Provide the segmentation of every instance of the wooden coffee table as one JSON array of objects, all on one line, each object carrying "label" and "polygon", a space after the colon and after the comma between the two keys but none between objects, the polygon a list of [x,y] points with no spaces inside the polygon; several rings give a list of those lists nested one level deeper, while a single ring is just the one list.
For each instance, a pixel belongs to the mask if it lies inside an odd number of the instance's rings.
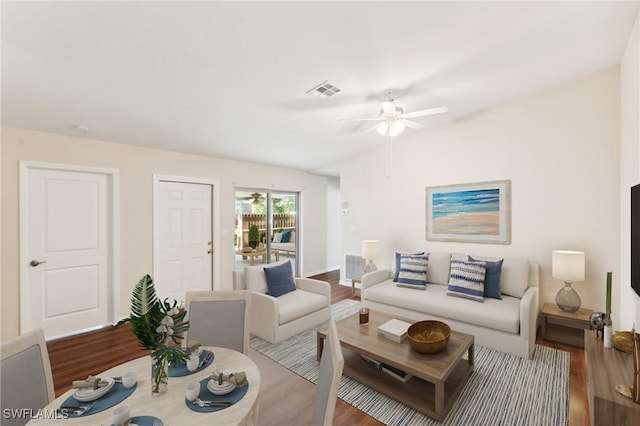
[{"label": "wooden coffee table", "polygon": [[[423,413],[439,421],[443,420],[473,371],[474,353],[474,336],[452,330],[448,346],[444,351],[434,354],[422,354],[412,349],[407,341],[399,344],[377,335],[377,327],[394,317],[381,312],[370,310],[370,322],[366,325],[360,325],[358,313],[336,323],[345,361],[344,374]],[[362,359],[361,354],[411,374],[414,376],[404,383],[377,369]],[[317,331],[317,358],[320,359],[327,332],[327,328]],[[468,360],[461,358],[468,352]],[[415,321],[397,318],[411,323]]]},{"label": "wooden coffee table", "polygon": [[[243,260],[249,257],[250,266],[254,266],[254,257],[262,257],[262,262],[263,264],[267,263],[266,258],[266,254],[267,254],[266,250],[258,251],[244,252],[241,250],[239,250],[234,253],[242,256]],[[279,261],[279,250],[271,250],[272,254],[274,254],[276,261]]]}]

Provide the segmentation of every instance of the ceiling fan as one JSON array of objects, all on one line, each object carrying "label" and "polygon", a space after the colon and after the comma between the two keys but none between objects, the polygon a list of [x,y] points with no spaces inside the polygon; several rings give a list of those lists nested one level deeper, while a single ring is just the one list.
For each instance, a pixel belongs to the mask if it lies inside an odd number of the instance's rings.
[{"label": "ceiling fan", "polygon": [[251,203],[254,204],[259,204],[266,199],[265,198],[261,193],[254,192],[248,196],[244,197],[239,197],[239,199],[246,200],[252,200]]},{"label": "ceiling fan", "polygon": [[386,175],[390,176],[390,170],[392,150],[392,138],[398,135],[407,127],[417,130],[421,129],[425,126],[417,122],[409,119],[444,113],[448,112],[448,108],[444,106],[410,112],[405,113],[403,109],[395,104],[394,100],[388,94],[386,100],[381,102],[381,109],[378,117],[372,118],[364,118],[342,119],[338,121],[374,121],[379,122],[365,131],[365,133],[376,129],[379,134],[387,136],[387,171]]},{"label": "ceiling fan", "polygon": [[[243,200],[251,200],[251,204],[255,205],[260,204],[266,200],[266,198],[263,193],[254,192],[248,196],[242,197],[238,197],[238,199]],[[277,202],[281,201],[281,198],[276,197],[272,197],[273,202],[277,203]]]},{"label": "ceiling fan", "polygon": [[365,131],[377,130],[382,135],[396,136],[400,133],[407,127],[417,130],[423,128],[423,125],[409,119],[448,112],[448,108],[443,106],[411,112],[404,113],[404,109],[396,105],[394,99],[381,102],[381,109],[378,117],[372,118],[364,118],[342,119],[339,121],[377,121],[379,122]]}]

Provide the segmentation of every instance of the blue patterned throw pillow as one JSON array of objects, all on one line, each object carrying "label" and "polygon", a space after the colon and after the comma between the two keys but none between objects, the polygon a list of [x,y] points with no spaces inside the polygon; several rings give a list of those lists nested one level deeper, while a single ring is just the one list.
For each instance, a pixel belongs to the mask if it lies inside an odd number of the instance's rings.
[{"label": "blue patterned throw pillow", "polygon": [[398,276],[400,268],[400,263],[401,257],[403,254],[416,255],[422,255],[426,254],[424,252],[412,253],[404,253],[396,252],[394,253],[395,257],[395,267],[394,271],[393,282],[398,282]]},{"label": "blue patterned throw pillow", "polygon": [[428,260],[427,256],[421,255],[402,254],[400,257],[400,264],[398,272],[397,286],[421,289],[426,289],[426,280]]},{"label": "blue patterned throw pillow", "polygon": [[447,291],[447,295],[452,296],[467,298],[477,301],[483,302],[484,288],[484,283],[486,271],[486,262],[482,261],[465,261],[452,259],[451,264],[449,282]]}]

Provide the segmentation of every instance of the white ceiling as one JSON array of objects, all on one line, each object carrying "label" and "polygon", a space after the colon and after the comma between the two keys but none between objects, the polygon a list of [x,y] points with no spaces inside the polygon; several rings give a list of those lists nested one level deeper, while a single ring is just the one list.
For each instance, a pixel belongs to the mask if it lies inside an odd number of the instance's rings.
[{"label": "white ceiling", "polygon": [[[427,127],[463,117],[528,92],[619,63],[638,12],[639,2],[337,2],[10,2],[2,1],[2,125],[294,168],[318,173],[335,174],[337,162],[384,142],[382,137],[359,122],[338,122],[339,118],[377,116],[384,93],[391,89],[398,103],[408,111],[447,105],[449,114],[416,119]],[[304,93],[325,80],[338,86],[342,92],[326,100]],[[90,127],[88,134],[74,129],[76,124]]]}]

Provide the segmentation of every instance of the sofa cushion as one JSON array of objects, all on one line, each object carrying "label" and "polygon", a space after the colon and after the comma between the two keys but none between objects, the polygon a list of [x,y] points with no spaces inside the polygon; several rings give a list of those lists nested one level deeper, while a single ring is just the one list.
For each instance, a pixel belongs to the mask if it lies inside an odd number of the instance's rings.
[{"label": "sofa cushion", "polygon": [[[498,299],[502,299],[501,294],[500,285],[500,281],[503,259],[495,261],[486,261],[486,271],[484,285],[484,296]],[[469,256],[469,261],[478,261],[479,259]]]},{"label": "sofa cushion", "polygon": [[282,232],[277,232],[276,234],[275,232],[272,242],[275,243],[280,243],[282,240]]},{"label": "sofa cushion", "polygon": [[451,253],[429,253],[428,256],[429,262],[428,260],[427,282],[436,284],[447,285],[449,281],[451,258]]},{"label": "sofa cushion", "polygon": [[528,287],[529,263],[527,259],[511,259],[505,258],[502,267],[500,283],[501,293],[515,297],[522,298]]},{"label": "sofa cushion", "polygon": [[[256,265],[254,266],[247,266],[244,270],[245,288],[254,292],[266,294],[268,290],[267,283],[264,271],[264,265]],[[280,265],[290,261],[289,258],[281,261],[269,264],[268,268]]]},{"label": "sofa cushion", "polygon": [[395,260],[394,265],[394,269],[393,282],[397,282],[399,272],[400,268],[400,263],[401,255],[404,254],[423,255],[425,254],[424,250],[423,252],[410,253],[396,252],[394,254]]},{"label": "sofa cushion", "polygon": [[397,285],[411,288],[424,289],[426,288],[427,278],[427,267],[428,261],[427,256],[421,255],[401,254],[400,267],[397,280]]},{"label": "sofa cushion", "polygon": [[504,295],[502,300],[487,298],[482,304],[468,299],[447,296],[447,287],[438,285],[428,285],[425,291],[415,291],[411,289],[397,287],[390,279],[386,281],[367,288],[365,295],[366,300],[392,306],[442,318],[446,322],[447,318],[513,334],[519,333],[520,327],[520,299]]},{"label": "sofa cushion", "polygon": [[484,302],[484,283],[486,271],[486,262],[482,261],[475,262],[471,261],[452,260],[449,282],[447,289],[447,295],[468,298],[477,301]]},{"label": "sofa cushion", "polygon": [[279,297],[289,292],[296,290],[296,286],[293,277],[291,262],[285,262],[283,264],[271,267],[263,267],[267,284],[269,294],[275,297]]},{"label": "sofa cushion", "polygon": [[291,231],[284,231],[282,235],[281,243],[285,243],[289,242],[291,235]]},{"label": "sofa cushion", "polygon": [[326,296],[298,289],[297,290],[284,294],[277,299],[278,307],[278,317],[280,325],[287,323],[327,307],[329,303]]}]

